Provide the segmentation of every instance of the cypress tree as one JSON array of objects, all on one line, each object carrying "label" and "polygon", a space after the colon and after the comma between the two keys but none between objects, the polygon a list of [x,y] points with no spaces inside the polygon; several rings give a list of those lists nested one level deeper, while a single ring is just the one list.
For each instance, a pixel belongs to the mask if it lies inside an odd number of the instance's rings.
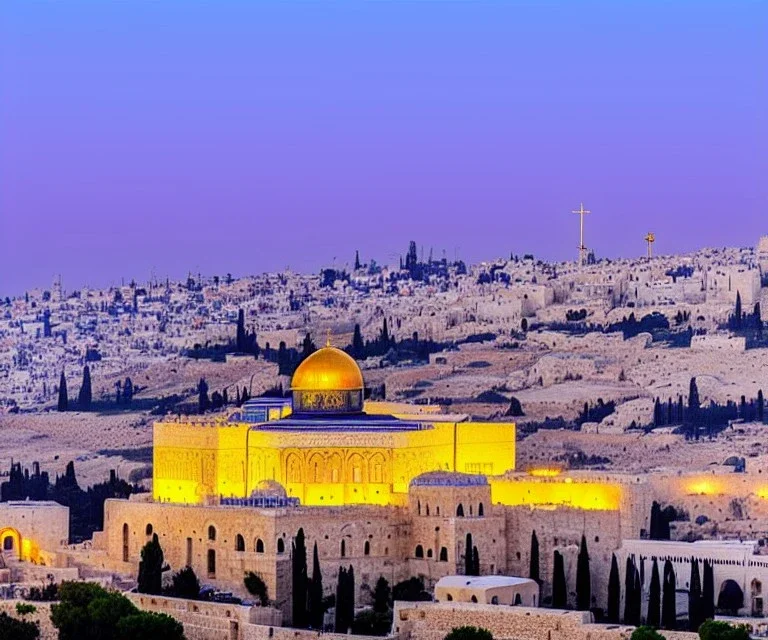
[{"label": "cypress tree", "polygon": [[363,357],[365,353],[365,347],[363,339],[361,334],[360,325],[356,323],[354,327],[352,346],[353,355],[358,359]]},{"label": "cypress tree", "polygon": [[352,565],[350,565],[346,574],[346,589],[344,601],[345,609],[345,618],[348,622],[347,627],[350,629],[354,621],[355,597],[355,587],[354,570]]},{"label": "cypress tree", "polygon": [[760,423],[764,421],[764,405],[765,407],[763,392],[761,388],[757,394],[757,419]]},{"label": "cypress tree", "polygon": [[692,557],[691,568],[691,574],[689,586],[688,611],[689,625],[689,630],[696,633],[703,620],[701,616],[702,606],[702,596],[701,583],[698,560]]},{"label": "cypress tree", "polygon": [[674,630],[676,626],[676,579],[673,566],[670,560],[666,560],[664,567],[664,576],[662,594],[662,601],[661,628]]},{"label": "cypress tree", "polygon": [[336,633],[347,633],[349,626],[345,620],[345,615],[346,609],[344,605],[344,601],[346,597],[346,585],[347,579],[345,567],[340,567],[339,570],[336,589],[335,615],[334,626]]},{"label": "cypress tree", "polygon": [[661,511],[659,503],[653,500],[650,519],[650,540],[659,540],[660,529],[659,525],[660,523]]},{"label": "cypress tree", "polygon": [[319,561],[317,543],[315,542],[313,548],[313,564],[312,577],[309,583],[308,604],[308,619],[310,627],[317,630],[322,629],[324,615],[322,574]]},{"label": "cypress tree", "polygon": [[712,564],[707,560],[704,561],[702,593],[701,616],[701,620],[714,619],[715,611],[714,588],[714,580]]},{"label": "cypress tree", "polygon": [[236,348],[239,353],[245,351],[246,336],[244,320],[244,310],[239,308],[238,313],[237,327],[236,334]]},{"label": "cypress tree", "polygon": [[536,581],[541,586],[540,573],[539,544],[535,530],[533,530],[531,537],[530,564],[529,571],[529,578]]},{"label": "cypress tree", "polygon": [[297,628],[306,628],[307,624],[307,561],[305,539],[303,528],[299,528],[298,532],[292,545],[292,604],[293,626]]},{"label": "cypress tree", "polygon": [[464,556],[465,564],[465,575],[470,576],[475,575],[474,571],[473,556],[473,541],[471,533],[466,533],[465,552]]},{"label": "cypress tree", "polygon": [[667,407],[667,424],[671,424],[674,422],[673,417],[673,406],[672,397],[668,398]]},{"label": "cypress tree", "polygon": [[391,593],[391,589],[387,580],[382,576],[380,576],[375,585],[373,597],[374,601],[373,608],[374,612],[379,613],[387,613],[390,607]]},{"label": "cypress tree", "polygon": [[589,559],[585,535],[582,536],[577,562],[576,592],[577,596],[577,610],[586,611],[590,609],[591,601],[591,581]]},{"label": "cypress tree", "polygon": [[59,386],[58,403],[57,410],[61,412],[67,411],[68,407],[68,396],[67,391],[66,380],[63,369],[60,378]]},{"label": "cypress tree", "polygon": [[123,389],[123,399],[126,404],[130,404],[132,400],[134,393],[134,387],[132,381],[130,377],[126,377],[124,382]]},{"label": "cypress tree", "polygon": [[684,418],[683,399],[682,395],[679,395],[678,398],[678,408],[677,406],[678,414],[677,420],[681,425],[684,421]]},{"label": "cypress tree", "polygon": [[653,564],[649,592],[648,608],[646,624],[655,628],[659,628],[661,620],[661,586],[658,562],[654,559]]},{"label": "cypress tree", "polygon": [[565,609],[567,606],[567,588],[564,567],[564,562],[563,557],[558,551],[554,551],[554,558],[553,586],[552,599],[552,606],[556,609]]},{"label": "cypress tree", "polygon": [[654,405],[654,426],[658,427],[663,425],[663,413],[660,400],[657,396]]},{"label": "cypress tree", "polygon": [[690,423],[689,432],[697,438],[698,436],[700,401],[696,380],[695,376],[690,379],[688,406],[688,419]]},{"label": "cypress tree", "polygon": [[740,291],[737,291],[734,316],[734,325],[736,329],[741,329],[742,325],[742,316],[743,318],[742,309],[742,303],[740,293]]},{"label": "cypress tree", "polygon": [[83,371],[83,378],[78,397],[78,409],[86,411],[90,408],[92,400],[92,392],[90,372],[89,366],[85,364]]},{"label": "cypress tree", "polygon": [[361,269],[361,265],[359,257],[359,252],[360,251],[356,250],[355,257],[354,270],[357,271]]},{"label": "cypress tree", "polygon": [[626,561],[625,570],[625,591],[624,614],[624,624],[636,626],[640,622],[635,617],[635,598],[634,594],[635,586],[635,567],[633,559],[628,556]]},{"label": "cypress tree", "polygon": [[154,595],[159,595],[162,591],[162,573],[164,561],[164,555],[156,533],[154,533],[151,540],[142,548],[137,583],[138,592]]},{"label": "cypress tree", "polygon": [[620,621],[620,609],[621,591],[620,578],[617,560],[614,553],[612,559],[608,585],[608,593],[607,622],[617,625]]},{"label": "cypress tree", "polygon": [[642,586],[640,573],[637,567],[635,565],[633,591],[633,615],[637,625],[641,624],[642,610]]},{"label": "cypress tree", "polygon": [[208,387],[207,383],[204,378],[201,378],[198,385],[198,405],[199,413],[205,413],[210,407],[210,400],[208,396]]}]

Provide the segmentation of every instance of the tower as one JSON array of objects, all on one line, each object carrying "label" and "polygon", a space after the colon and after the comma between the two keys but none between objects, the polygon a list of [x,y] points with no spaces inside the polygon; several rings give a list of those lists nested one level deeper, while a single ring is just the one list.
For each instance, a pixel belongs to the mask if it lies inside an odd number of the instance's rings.
[{"label": "tower", "polygon": [[572,213],[580,215],[580,230],[579,253],[579,265],[582,266],[586,263],[587,249],[584,243],[584,216],[592,212],[585,210],[582,202],[579,210],[573,210]]},{"label": "tower", "polygon": [[644,239],[647,244],[647,256],[649,259],[652,258],[652,246],[655,241],[655,234],[652,232],[648,232]]}]

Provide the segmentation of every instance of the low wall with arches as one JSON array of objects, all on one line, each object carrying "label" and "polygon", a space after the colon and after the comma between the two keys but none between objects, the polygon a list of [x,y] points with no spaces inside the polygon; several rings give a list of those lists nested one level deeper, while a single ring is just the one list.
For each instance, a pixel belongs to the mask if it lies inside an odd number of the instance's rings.
[{"label": "low wall with arches", "polygon": [[69,534],[69,508],[50,501],[13,501],[0,504],[0,550],[5,554],[11,554],[24,560],[39,562],[54,553],[63,545],[67,545]]}]

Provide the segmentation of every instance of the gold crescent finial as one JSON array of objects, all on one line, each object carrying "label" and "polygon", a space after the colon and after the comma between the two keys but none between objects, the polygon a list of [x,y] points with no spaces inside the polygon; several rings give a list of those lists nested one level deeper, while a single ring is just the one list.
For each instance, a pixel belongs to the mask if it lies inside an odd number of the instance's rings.
[{"label": "gold crescent finial", "polygon": [[326,347],[330,347],[332,346],[331,341],[331,329],[329,328],[328,327],[327,332]]}]

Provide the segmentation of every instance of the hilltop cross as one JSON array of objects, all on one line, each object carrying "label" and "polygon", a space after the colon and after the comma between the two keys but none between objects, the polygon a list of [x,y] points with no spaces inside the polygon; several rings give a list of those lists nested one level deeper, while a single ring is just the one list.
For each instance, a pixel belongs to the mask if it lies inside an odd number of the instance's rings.
[{"label": "hilltop cross", "polygon": [[579,263],[582,267],[586,262],[587,248],[584,244],[584,215],[591,213],[590,211],[584,209],[583,203],[580,204],[580,209],[571,212],[580,216],[580,227],[579,256]]}]

